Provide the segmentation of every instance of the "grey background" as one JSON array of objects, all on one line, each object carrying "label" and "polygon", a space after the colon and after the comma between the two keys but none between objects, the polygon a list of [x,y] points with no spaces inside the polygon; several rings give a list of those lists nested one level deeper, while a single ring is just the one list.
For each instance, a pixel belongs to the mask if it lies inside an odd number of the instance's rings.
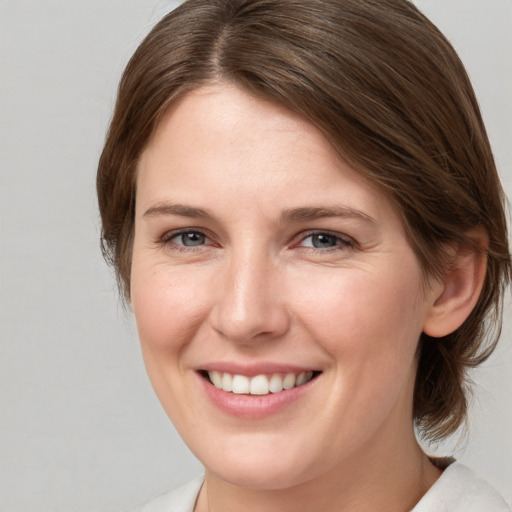
[{"label": "grey background", "polygon": [[[0,0],[0,287],[0,511],[13,512],[88,511],[105,512],[126,510],[200,473],[200,466],[184,447],[154,397],[143,368],[131,313],[124,313],[116,294],[113,277],[102,261],[98,245],[99,225],[94,193],[95,167],[112,108],[118,79],[125,62],[152,24],[176,3],[155,0]],[[512,197],[512,4],[511,0],[420,0],[416,2],[451,39],[466,65],[473,80],[508,195]],[[506,324],[501,346],[486,366],[473,374],[477,384],[469,436],[437,449],[441,454],[455,450],[457,457],[479,471],[512,502],[512,386],[510,377],[512,366],[512,307],[507,303]]]}]

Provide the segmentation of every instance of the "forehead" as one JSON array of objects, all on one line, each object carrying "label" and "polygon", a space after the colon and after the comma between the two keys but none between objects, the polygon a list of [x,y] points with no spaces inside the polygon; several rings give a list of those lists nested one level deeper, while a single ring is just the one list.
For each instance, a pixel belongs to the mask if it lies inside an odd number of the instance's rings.
[{"label": "forehead", "polygon": [[[306,149],[312,159],[320,153],[324,159],[328,156],[332,163],[338,161],[342,163],[337,154],[324,136],[313,124],[280,103],[257,97],[244,91],[236,85],[228,83],[220,83],[202,87],[189,92],[171,104],[157,126],[142,156],[142,163],[149,153],[168,150],[179,156],[186,152],[189,159],[199,156],[190,151],[200,145],[204,153],[213,154],[220,157],[220,149],[227,155],[229,148],[231,157],[236,154],[242,158],[244,154],[253,157],[261,147],[271,150],[280,145],[280,152],[287,145],[290,155],[300,147]],[[277,151],[272,151],[274,156]]]},{"label": "forehead", "polygon": [[280,104],[253,97],[232,84],[216,84],[192,91],[171,106],[162,119],[140,160],[137,193],[138,206],[147,208],[149,202],[164,201],[178,194],[209,204],[214,200],[230,202],[234,196],[263,205],[267,202],[272,206],[295,207],[300,203],[344,203],[348,206],[370,207],[377,210],[390,207],[388,199],[377,187],[343,161],[320,130],[301,116]]}]

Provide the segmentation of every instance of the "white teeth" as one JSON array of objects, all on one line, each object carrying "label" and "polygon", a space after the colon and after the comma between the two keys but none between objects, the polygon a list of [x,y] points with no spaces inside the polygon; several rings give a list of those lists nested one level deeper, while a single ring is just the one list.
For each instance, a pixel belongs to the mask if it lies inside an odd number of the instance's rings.
[{"label": "white teeth", "polygon": [[250,382],[248,377],[241,375],[234,375],[232,381],[232,392],[236,394],[248,394],[250,387]]},{"label": "white teeth", "polygon": [[266,395],[270,393],[276,393],[303,385],[312,379],[313,375],[313,371],[302,372],[297,375],[293,373],[284,374],[260,375],[250,378],[246,376],[237,374],[231,374],[226,372],[210,371],[208,375],[212,383],[217,389],[221,389],[226,392],[232,392],[236,394]]},{"label": "white teeth", "polygon": [[232,375],[228,373],[224,373],[222,379],[222,389],[227,392],[231,392],[232,390],[232,383],[233,379]]},{"label": "white teeth", "polygon": [[285,390],[290,389],[294,387],[296,382],[296,378],[295,374],[292,373],[288,373],[283,380],[283,387]]},{"label": "white teeth", "polygon": [[221,389],[222,389],[222,385],[223,379],[221,375],[218,371],[211,371],[209,375],[212,382],[216,388]]},{"label": "white teeth", "polygon": [[253,377],[250,382],[250,388],[249,392],[253,395],[265,395],[269,393],[269,383],[268,378],[264,375],[258,375],[260,376]]},{"label": "white teeth", "polygon": [[306,372],[301,372],[297,377],[296,382],[296,386],[299,386],[305,383],[306,381]]},{"label": "white teeth", "polygon": [[283,390],[283,383],[281,375],[277,374],[273,374],[269,382],[269,390],[270,392],[275,393],[279,392]]}]

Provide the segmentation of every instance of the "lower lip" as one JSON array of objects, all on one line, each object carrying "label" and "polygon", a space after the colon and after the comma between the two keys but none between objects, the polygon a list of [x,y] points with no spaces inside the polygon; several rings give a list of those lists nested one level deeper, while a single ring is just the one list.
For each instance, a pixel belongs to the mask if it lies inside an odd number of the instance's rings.
[{"label": "lower lip", "polygon": [[299,399],[311,389],[318,378],[314,378],[305,384],[288,390],[284,390],[278,393],[272,393],[265,395],[259,395],[237,394],[218,389],[206,379],[199,375],[201,381],[206,394],[212,403],[223,412],[229,415],[242,418],[253,419],[264,418],[278,413]]}]

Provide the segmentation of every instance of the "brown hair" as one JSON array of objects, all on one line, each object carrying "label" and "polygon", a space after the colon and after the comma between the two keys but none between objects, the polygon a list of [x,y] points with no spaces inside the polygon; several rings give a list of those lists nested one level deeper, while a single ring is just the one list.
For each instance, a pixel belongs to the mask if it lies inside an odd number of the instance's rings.
[{"label": "brown hair", "polygon": [[394,202],[403,219],[411,243],[427,275],[441,275],[444,269],[446,243],[471,244],[464,234],[476,226],[484,227],[489,237],[487,277],[478,303],[465,323],[455,332],[439,340],[423,335],[418,347],[418,370],[414,395],[414,419],[424,437],[438,440],[455,431],[466,417],[467,399],[466,369],[482,363],[494,349],[500,332],[503,291],[510,280],[511,270],[503,194],[478,106],[464,67],[446,38],[408,0],[188,0],[160,21],[143,41],[131,59],[120,82],[117,103],[98,168],[97,187],[102,223],[102,247],[107,260],[115,267],[121,291],[129,298],[137,161],[168,106],[189,91],[209,83],[223,81],[233,82],[252,94],[286,105],[318,127],[348,163],[383,189]]}]

